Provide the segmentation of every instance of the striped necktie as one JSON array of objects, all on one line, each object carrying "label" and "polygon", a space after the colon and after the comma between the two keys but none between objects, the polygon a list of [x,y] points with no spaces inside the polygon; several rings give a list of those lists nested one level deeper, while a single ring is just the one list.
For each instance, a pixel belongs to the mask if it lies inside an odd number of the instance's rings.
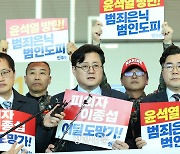
[{"label": "striped necktie", "polygon": [[5,101],[1,104],[6,108],[4,109],[11,109],[11,104],[13,104],[9,101]]},{"label": "striped necktie", "polygon": [[172,96],[175,100],[176,101],[180,101],[180,94],[173,94]]}]

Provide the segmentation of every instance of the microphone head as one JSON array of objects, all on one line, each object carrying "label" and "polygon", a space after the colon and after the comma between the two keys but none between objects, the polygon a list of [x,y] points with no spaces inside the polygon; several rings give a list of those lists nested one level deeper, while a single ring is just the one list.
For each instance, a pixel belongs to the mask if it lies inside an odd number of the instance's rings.
[{"label": "microphone head", "polygon": [[89,97],[92,98],[92,96],[89,92]]},{"label": "microphone head", "polygon": [[92,96],[89,92],[88,98],[84,100],[83,104],[88,104],[88,100],[93,97]]},{"label": "microphone head", "polygon": [[53,109],[55,105],[49,104],[48,104],[46,108],[48,110],[49,110]]},{"label": "microphone head", "polygon": [[84,100],[84,104],[88,104],[87,100]]}]

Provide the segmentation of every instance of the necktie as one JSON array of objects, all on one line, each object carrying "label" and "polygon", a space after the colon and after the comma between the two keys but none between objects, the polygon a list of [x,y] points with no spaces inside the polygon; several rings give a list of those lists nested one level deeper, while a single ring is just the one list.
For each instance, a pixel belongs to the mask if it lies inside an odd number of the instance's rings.
[{"label": "necktie", "polygon": [[180,94],[173,94],[172,97],[175,98],[175,101],[180,101]]},{"label": "necktie", "polygon": [[5,101],[2,103],[6,110],[7,109],[11,109],[11,102],[9,101]]}]

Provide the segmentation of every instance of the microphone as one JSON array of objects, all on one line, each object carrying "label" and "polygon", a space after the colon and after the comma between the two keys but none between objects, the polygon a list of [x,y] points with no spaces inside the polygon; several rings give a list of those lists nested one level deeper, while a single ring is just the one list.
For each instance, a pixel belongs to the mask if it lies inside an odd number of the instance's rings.
[{"label": "microphone", "polygon": [[65,102],[61,102],[59,103],[57,97],[56,100],[57,101],[56,105],[59,104],[59,106],[58,105],[50,115],[51,116],[55,116],[55,114],[58,114],[64,111],[65,107],[67,106],[70,101],[69,102],[63,101]]},{"label": "microphone", "polygon": [[[43,109],[39,112],[36,114],[29,117],[29,118],[15,126],[10,129],[4,133],[0,135],[0,138],[2,138],[6,135],[10,133],[16,129],[20,127],[24,124],[31,120],[32,119],[38,116],[44,112],[44,111],[53,109],[57,104],[59,104],[61,105],[57,107],[56,110],[53,111],[54,115],[56,111],[56,113],[58,113],[63,112],[65,108],[68,104],[69,103],[65,101],[63,102],[58,102],[58,99],[56,99],[57,101],[55,105],[47,104],[44,109]],[[40,100],[37,102],[40,102],[41,98]],[[52,112],[51,114],[53,115]],[[62,108],[61,106],[62,104]]]},{"label": "microphone", "polygon": [[42,113],[46,110],[50,110],[55,106],[53,105],[48,104],[45,108],[36,114],[29,117],[29,118],[15,126],[10,129],[4,133],[0,135],[0,138],[2,138],[6,135],[10,133],[21,126],[26,123],[32,119],[36,117]]},{"label": "microphone", "polygon": [[65,145],[65,141],[63,140],[65,136],[68,132],[71,127],[78,117],[78,116],[81,112],[82,110],[85,106],[86,105],[88,104],[88,100],[93,97],[92,96],[92,95],[89,94],[87,99],[84,100],[81,106],[81,107],[75,117],[71,122],[67,128],[64,132],[61,138],[57,140],[54,144],[55,147],[50,149],[52,150],[50,151],[54,152],[58,152],[62,151]]}]

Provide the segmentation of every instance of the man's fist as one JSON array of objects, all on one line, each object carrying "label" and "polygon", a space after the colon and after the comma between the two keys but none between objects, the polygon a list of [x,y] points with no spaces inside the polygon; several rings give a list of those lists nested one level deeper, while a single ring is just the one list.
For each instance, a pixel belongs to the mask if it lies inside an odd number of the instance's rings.
[{"label": "man's fist", "polygon": [[99,21],[95,22],[97,23],[92,27],[92,35],[93,45],[97,45],[100,44],[100,37],[102,33],[102,28],[103,24]]},{"label": "man's fist", "polygon": [[138,148],[138,149],[142,149],[147,143],[144,139],[143,141],[141,137],[138,137],[135,139],[136,145]]},{"label": "man's fist", "polygon": [[8,53],[7,52],[8,46],[8,42],[5,40],[1,40],[0,43],[0,52]]},{"label": "man's fist", "polygon": [[73,42],[69,42],[68,44],[67,42],[67,53],[69,56],[69,60],[71,60],[71,56],[77,49],[77,48]]},{"label": "man's fist", "polygon": [[162,34],[164,37],[164,41],[163,39],[164,44],[172,44],[172,39],[173,29],[169,26],[168,25],[167,21],[166,23],[165,21],[162,25]]}]

